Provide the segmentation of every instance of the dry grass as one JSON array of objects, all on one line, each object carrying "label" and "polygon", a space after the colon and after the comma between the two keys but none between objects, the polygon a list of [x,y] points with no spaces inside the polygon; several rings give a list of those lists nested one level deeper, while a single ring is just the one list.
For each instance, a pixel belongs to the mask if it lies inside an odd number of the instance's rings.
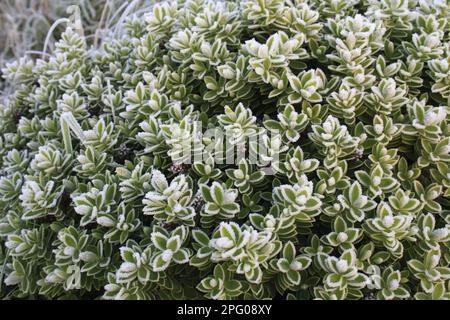
[{"label": "dry grass", "polygon": [[[34,55],[43,50],[45,40],[52,26],[58,19],[69,16],[66,11],[69,6],[76,5],[80,7],[82,21],[86,36],[94,42],[98,42],[103,30],[107,29],[121,20],[123,14],[127,15],[142,9],[155,2],[151,0],[130,0],[126,1],[122,0],[0,0],[0,67],[8,60],[16,59],[27,54]],[[52,31],[49,37],[49,50],[51,50],[54,41],[64,28],[64,24],[61,24]]]},{"label": "dry grass", "polygon": [[64,29],[66,24],[61,19],[69,16],[67,8],[73,5],[79,6],[84,33],[89,43],[96,46],[100,43],[102,38],[108,31],[116,30],[126,17],[134,13],[143,14],[158,0],[0,0],[0,91],[4,85],[1,69],[8,62],[26,55],[35,58],[41,57],[43,51],[51,52],[56,40]]}]

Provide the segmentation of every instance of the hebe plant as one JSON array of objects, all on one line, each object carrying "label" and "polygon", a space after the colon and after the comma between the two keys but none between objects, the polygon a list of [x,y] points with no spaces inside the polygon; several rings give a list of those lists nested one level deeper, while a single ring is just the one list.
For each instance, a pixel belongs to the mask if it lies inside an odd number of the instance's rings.
[{"label": "hebe plant", "polygon": [[[450,128],[448,124],[450,91],[450,9],[448,2],[429,0],[412,1],[320,0],[253,0],[237,1],[179,0],[158,3],[148,12],[134,14],[118,25],[98,49],[89,47],[81,29],[70,23],[51,54],[36,60],[23,58],[6,66],[3,78],[15,89],[1,98],[0,111],[0,298],[132,299],[420,299],[450,299]],[[197,124],[203,129],[221,129],[234,147],[257,136],[269,151],[261,161],[252,162],[247,153],[257,147],[251,143],[240,150],[243,157],[233,162],[221,161],[216,151],[222,139],[197,135]],[[185,151],[204,155],[189,164]]]}]

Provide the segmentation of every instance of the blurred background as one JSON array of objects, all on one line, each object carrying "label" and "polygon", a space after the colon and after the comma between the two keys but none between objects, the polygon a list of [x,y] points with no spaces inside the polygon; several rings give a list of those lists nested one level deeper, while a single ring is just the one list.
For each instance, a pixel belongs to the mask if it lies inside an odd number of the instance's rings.
[{"label": "blurred background", "polygon": [[0,68],[5,62],[19,58],[27,54],[36,55],[43,50],[44,44],[48,39],[48,49],[51,50],[54,43],[64,29],[66,24],[57,22],[62,18],[68,18],[67,8],[73,5],[79,6],[81,18],[85,35],[91,39],[101,37],[102,32],[113,26],[125,16],[135,13],[142,13],[149,9],[152,4],[159,1],[150,0],[27,0],[0,0]]},{"label": "blurred background", "polygon": [[[119,3],[125,1],[109,0],[0,0],[0,65],[4,65],[5,61],[21,57],[30,51],[42,51],[46,37],[53,23],[59,19],[67,16],[67,8],[71,5],[79,5],[85,29],[88,32],[94,32],[99,26],[99,22],[103,11],[109,11],[109,15],[116,10]],[[56,28],[50,38],[49,46],[52,46],[54,41],[64,28],[64,24]]]},{"label": "blurred background", "polygon": [[91,42],[102,38],[102,34],[120,21],[125,16],[132,14],[146,11],[156,0],[29,0],[0,0],[0,90],[2,86],[1,68],[8,62],[26,55],[33,57],[38,57],[46,45],[46,51],[51,52],[55,42],[67,26],[62,20],[70,16],[67,10],[70,6],[75,5],[79,7],[84,34]]}]

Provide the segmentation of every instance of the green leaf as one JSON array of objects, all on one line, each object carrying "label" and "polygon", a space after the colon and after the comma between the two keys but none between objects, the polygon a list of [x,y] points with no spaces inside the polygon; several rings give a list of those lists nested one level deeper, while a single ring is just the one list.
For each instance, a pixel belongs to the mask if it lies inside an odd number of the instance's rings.
[{"label": "green leaf", "polygon": [[287,261],[291,262],[294,260],[296,252],[294,244],[290,241],[288,241],[285,245],[283,249],[283,257],[288,260]]},{"label": "green leaf", "polygon": [[292,270],[289,270],[286,275],[290,282],[294,285],[298,285],[300,283],[301,277],[300,278],[300,273]]},{"label": "green leaf", "polygon": [[217,204],[222,204],[224,200],[224,191],[222,187],[217,183],[213,183],[211,190],[211,196],[213,201]]},{"label": "green leaf", "polygon": [[181,246],[181,240],[179,236],[178,235],[173,237],[172,237],[167,240],[166,244],[166,248],[171,250],[174,252],[178,251],[178,250]]},{"label": "green leaf", "polygon": [[284,273],[288,272],[290,269],[289,261],[287,259],[283,258],[282,258],[278,260],[276,264],[279,270]]},{"label": "green leaf", "polygon": [[153,271],[157,272],[164,271],[169,265],[171,261],[172,260],[164,261],[162,254],[157,254],[154,258],[152,264]]},{"label": "green leaf", "polygon": [[355,175],[360,183],[367,187],[371,185],[371,178],[369,174],[368,174],[364,171],[357,171],[356,170]]},{"label": "green leaf", "polygon": [[151,240],[152,242],[155,246],[157,248],[160,250],[165,250],[167,247],[167,240],[168,240],[166,236],[159,232],[155,232],[151,234]]},{"label": "green leaf", "polygon": [[217,264],[214,269],[214,276],[216,279],[220,279],[224,280],[226,278],[225,276],[225,272],[223,268],[220,264]]},{"label": "green leaf", "polygon": [[335,233],[336,232],[345,232],[347,230],[347,226],[345,220],[339,216],[335,219],[334,226]]},{"label": "green leaf", "polygon": [[192,231],[192,235],[195,241],[204,246],[208,246],[209,244],[209,238],[205,232],[199,229],[196,229]]},{"label": "green leaf", "polygon": [[187,250],[183,249],[181,249],[174,253],[173,258],[174,261],[179,264],[183,264],[189,262],[189,253]]},{"label": "green leaf", "polygon": [[235,280],[229,280],[224,282],[224,288],[228,291],[239,291],[242,287],[241,283],[239,281]]},{"label": "green leaf", "polygon": [[68,247],[77,248],[77,242],[74,236],[70,235],[72,234],[64,234],[64,241]]}]

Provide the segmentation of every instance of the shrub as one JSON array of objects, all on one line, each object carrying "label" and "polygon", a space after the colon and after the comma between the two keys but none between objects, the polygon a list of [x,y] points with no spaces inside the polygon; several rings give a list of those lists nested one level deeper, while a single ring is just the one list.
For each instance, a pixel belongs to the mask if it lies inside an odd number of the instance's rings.
[{"label": "shrub", "polygon": [[7,65],[3,71],[6,82],[15,88],[10,95],[4,94],[0,106],[0,297],[6,298],[125,299],[260,299],[271,298],[304,299],[448,299],[450,295],[450,154],[450,129],[447,122],[450,93],[450,6],[442,1],[290,0],[256,0],[236,1],[180,0],[156,3],[151,10],[134,14],[115,27],[99,48],[89,45],[80,26],[71,21],[50,55],[34,60],[25,57]]}]

